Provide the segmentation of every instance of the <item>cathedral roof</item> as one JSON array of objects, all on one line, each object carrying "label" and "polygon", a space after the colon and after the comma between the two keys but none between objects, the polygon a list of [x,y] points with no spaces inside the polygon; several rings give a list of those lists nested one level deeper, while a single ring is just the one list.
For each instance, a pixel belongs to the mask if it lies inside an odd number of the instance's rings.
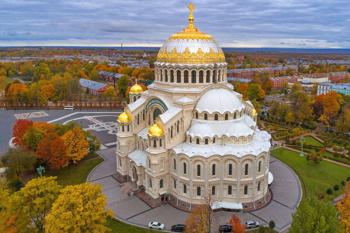
[{"label": "cathedral roof", "polygon": [[180,32],[174,34],[164,43],[159,52],[157,58],[158,62],[174,63],[185,64],[197,64],[216,63],[220,63],[225,62],[225,58],[224,54],[222,50],[216,42],[211,35],[201,32],[194,24],[194,17],[193,15],[194,7],[191,2],[189,6],[190,12],[188,19],[188,26]]},{"label": "cathedral roof", "polygon": [[129,94],[139,94],[143,92],[143,89],[141,85],[140,87],[140,85],[136,83],[136,84],[133,85],[130,89]]}]

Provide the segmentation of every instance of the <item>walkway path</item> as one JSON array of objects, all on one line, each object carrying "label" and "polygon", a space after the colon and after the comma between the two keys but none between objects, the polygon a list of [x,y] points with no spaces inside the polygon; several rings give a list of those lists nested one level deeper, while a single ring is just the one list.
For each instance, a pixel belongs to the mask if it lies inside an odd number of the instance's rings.
[{"label": "walkway path", "polygon": [[[164,223],[168,230],[173,224],[184,223],[189,213],[177,209],[167,204],[154,208],[152,208],[136,197],[126,195],[121,189],[120,183],[112,176],[115,174],[115,149],[111,148],[98,152],[105,160],[95,168],[88,176],[87,181],[101,185],[105,194],[108,198],[108,207],[113,210],[118,219],[137,225],[145,227],[149,221],[155,220]],[[274,182],[271,187],[273,194],[273,199],[269,204],[261,209],[252,212],[234,213],[235,214],[239,215],[242,221],[253,220],[257,220],[261,223],[267,225],[270,220],[276,221],[276,230],[283,232],[290,226],[291,222],[292,216],[301,199],[301,185],[295,173],[287,166],[275,158],[271,157],[270,166],[271,171],[274,175]],[[217,232],[218,225],[227,223],[230,217],[233,213],[224,211],[214,212],[212,228],[213,232]]]}]

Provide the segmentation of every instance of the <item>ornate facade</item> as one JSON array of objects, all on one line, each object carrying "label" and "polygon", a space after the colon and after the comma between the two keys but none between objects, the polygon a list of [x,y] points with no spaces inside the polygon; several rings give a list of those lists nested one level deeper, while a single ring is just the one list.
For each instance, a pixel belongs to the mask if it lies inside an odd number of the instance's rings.
[{"label": "ornate facade", "polygon": [[227,82],[227,66],[223,52],[211,35],[200,32],[194,25],[193,6],[190,6],[189,24],[184,30],[171,36],[163,45],[158,54],[155,66],[155,81],[145,91],[137,84],[131,88],[129,95],[130,102],[118,117],[119,127],[117,138],[117,171],[118,179],[123,182],[133,182],[154,205],[165,201],[184,209],[190,209],[192,205],[206,204],[210,198],[213,209],[240,209],[266,201],[269,179],[270,137],[268,133],[257,128],[257,114],[251,102],[243,100],[241,95],[233,90],[233,86]]}]

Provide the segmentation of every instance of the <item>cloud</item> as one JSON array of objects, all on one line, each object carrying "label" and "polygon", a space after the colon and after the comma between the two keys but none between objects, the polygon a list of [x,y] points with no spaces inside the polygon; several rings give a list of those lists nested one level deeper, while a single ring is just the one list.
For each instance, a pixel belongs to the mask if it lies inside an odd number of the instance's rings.
[{"label": "cloud", "polygon": [[[0,0],[0,45],[26,44],[37,45],[71,44],[72,42],[83,45],[100,44],[139,43],[146,43],[159,44],[169,37],[173,33],[179,31],[186,25],[188,10],[186,6],[188,0],[127,0],[6,0]],[[347,8],[347,0],[234,0],[196,0],[195,22],[201,30],[212,34],[220,44],[232,46],[265,47],[350,47],[350,40],[348,31],[350,27],[350,12]]]}]

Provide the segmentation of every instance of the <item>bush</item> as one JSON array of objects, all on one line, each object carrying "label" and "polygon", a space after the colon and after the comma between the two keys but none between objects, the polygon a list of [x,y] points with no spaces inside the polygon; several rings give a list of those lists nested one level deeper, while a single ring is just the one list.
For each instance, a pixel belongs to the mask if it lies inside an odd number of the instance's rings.
[{"label": "bush", "polygon": [[327,192],[328,195],[332,195],[333,194],[333,190],[330,188],[328,188],[326,192]]},{"label": "bush", "polygon": [[275,223],[272,219],[269,223],[269,227],[272,229],[276,228],[275,227]]},{"label": "bush", "polygon": [[350,181],[350,176],[348,177],[347,177],[346,181]]},{"label": "bush", "polygon": [[334,185],[333,189],[335,190],[333,191],[338,191],[339,189],[339,185],[335,184],[337,185]]}]

